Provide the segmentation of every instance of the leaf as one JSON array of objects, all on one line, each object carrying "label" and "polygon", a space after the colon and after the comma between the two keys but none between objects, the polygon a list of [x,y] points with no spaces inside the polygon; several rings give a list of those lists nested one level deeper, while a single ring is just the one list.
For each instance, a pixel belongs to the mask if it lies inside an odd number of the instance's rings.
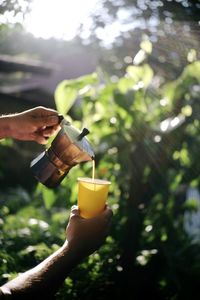
[{"label": "leaf", "polygon": [[66,80],[64,80],[58,85],[55,91],[55,99],[56,107],[59,113],[63,114],[63,115],[67,114],[70,109],[74,103],[76,99],[77,95],[77,90],[70,86],[70,81]]},{"label": "leaf", "polygon": [[89,91],[92,87],[92,85],[97,83],[98,82],[98,78],[96,73],[93,73],[88,75],[82,76],[76,79],[70,80],[65,80],[60,83],[57,87],[55,91],[55,96],[54,94],[55,99],[56,107],[59,113],[63,114],[67,114],[71,107],[72,107],[76,100],[79,95],[81,96],[85,93],[88,93]]},{"label": "leaf", "polygon": [[117,86],[120,92],[123,93],[127,93],[127,91],[133,88],[135,83],[135,81],[131,78],[123,77],[119,79]]},{"label": "leaf", "polygon": [[149,65],[146,64],[142,66],[128,66],[127,69],[127,73],[135,82],[139,82],[139,81],[143,82],[145,87],[147,87],[150,83],[153,77],[153,71]]},{"label": "leaf", "polygon": [[146,40],[142,41],[140,45],[141,49],[143,49],[147,54],[151,54],[152,52],[152,44],[149,40]]},{"label": "leaf", "polygon": [[195,79],[200,83],[200,61],[196,61],[192,63],[185,67],[185,68],[181,76],[181,79],[184,80],[188,77],[191,77]]},{"label": "leaf", "polygon": [[189,105],[185,105],[187,106],[182,107],[181,111],[183,115],[188,117],[192,115],[192,107]]},{"label": "leaf", "polygon": [[152,68],[147,64],[146,63],[143,67],[143,73],[144,71],[143,79],[144,80],[142,80],[145,86],[148,86],[151,82],[154,74]]},{"label": "leaf", "polygon": [[163,87],[164,97],[166,97],[171,103],[184,97],[185,94],[188,93],[190,87],[197,82],[200,83],[200,61],[196,61],[184,67],[184,70],[179,78],[171,82],[166,83]]},{"label": "leaf", "polygon": [[188,52],[187,59],[189,63],[190,61],[190,63],[195,61],[197,58],[197,54],[195,49],[190,49],[190,51]]},{"label": "leaf", "polygon": [[56,198],[53,190],[51,190],[45,187],[43,187],[42,192],[44,202],[46,209],[50,209],[52,207],[55,202]]},{"label": "leaf", "polygon": [[140,64],[145,60],[147,56],[145,51],[142,49],[140,49],[135,56],[133,60],[133,62],[135,65],[139,65]]}]

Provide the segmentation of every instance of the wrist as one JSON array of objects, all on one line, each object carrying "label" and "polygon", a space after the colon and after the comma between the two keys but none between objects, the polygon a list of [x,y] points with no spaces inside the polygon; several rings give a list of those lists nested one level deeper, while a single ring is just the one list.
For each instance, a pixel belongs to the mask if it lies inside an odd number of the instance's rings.
[{"label": "wrist", "polygon": [[62,251],[63,251],[65,257],[69,260],[72,265],[72,267],[76,266],[84,257],[83,252],[78,245],[75,244],[77,243],[69,242],[66,240],[62,247]]}]

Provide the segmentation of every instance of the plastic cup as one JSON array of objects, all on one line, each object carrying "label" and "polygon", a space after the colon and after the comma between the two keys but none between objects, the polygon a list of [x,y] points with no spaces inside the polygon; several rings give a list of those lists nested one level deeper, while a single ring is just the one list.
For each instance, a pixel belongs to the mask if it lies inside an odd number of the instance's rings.
[{"label": "plastic cup", "polygon": [[81,216],[85,218],[91,218],[96,216],[101,212],[104,210],[106,201],[108,196],[109,186],[111,183],[110,181],[98,179],[86,178],[78,178],[78,206],[80,213]]}]

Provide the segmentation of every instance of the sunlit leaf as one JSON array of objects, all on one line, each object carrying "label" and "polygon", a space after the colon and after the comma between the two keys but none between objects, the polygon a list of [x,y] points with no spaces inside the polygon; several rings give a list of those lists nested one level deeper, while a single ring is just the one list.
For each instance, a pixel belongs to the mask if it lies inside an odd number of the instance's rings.
[{"label": "sunlit leaf", "polygon": [[140,45],[141,49],[143,49],[147,54],[151,54],[152,50],[152,44],[149,40],[145,39],[147,40],[142,41]]},{"label": "sunlit leaf", "polygon": [[152,69],[149,65],[145,64],[143,67],[143,76],[142,81],[143,81],[145,86],[148,86],[151,82],[154,74]]},{"label": "sunlit leaf", "polygon": [[196,212],[199,208],[200,207],[199,200],[194,198],[190,198],[184,203],[183,207],[184,205],[184,208],[190,211]]},{"label": "sunlit leaf", "polygon": [[52,207],[55,202],[56,198],[55,197],[54,191],[49,189],[45,187],[42,189],[42,193],[44,202],[46,208],[49,209]]},{"label": "sunlit leaf", "polygon": [[189,105],[182,107],[181,111],[183,115],[186,115],[184,116],[188,117],[192,115],[192,107]]},{"label": "sunlit leaf", "polygon": [[187,77],[194,78],[200,83],[200,61],[197,61],[193,62],[193,63],[186,66],[182,74],[181,79],[186,79]]},{"label": "sunlit leaf", "polygon": [[183,148],[180,152],[180,160],[182,164],[182,165],[187,166],[189,166],[191,162],[190,159],[188,150],[185,148]]},{"label": "sunlit leaf", "polygon": [[78,95],[84,95],[84,94],[89,92],[90,89],[92,84],[96,84],[98,81],[98,77],[96,73],[92,73],[92,74],[87,75],[77,78],[78,79],[66,80],[62,81],[57,87],[55,91],[55,101],[57,109],[60,113],[65,115],[70,109],[72,107],[76,100]]},{"label": "sunlit leaf", "polygon": [[170,187],[171,191],[175,191],[181,182],[182,178],[183,178],[183,174],[181,173],[177,173],[172,182],[170,182]]},{"label": "sunlit leaf", "polygon": [[134,85],[137,82],[131,78],[130,78],[123,77],[119,79],[117,86],[120,92],[122,93],[126,93],[129,89],[133,89]]},{"label": "sunlit leaf", "polygon": [[147,87],[150,83],[153,77],[153,71],[151,67],[149,65],[145,64],[145,65],[138,67],[140,66],[128,66],[127,69],[127,74],[136,82],[142,81],[143,82],[145,87]]},{"label": "sunlit leaf", "polygon": [[146,59],[147,55],[146,56],[146,51],[145,51],[142,49],[141,48],[135,56],[133,60],[133,63],[136,65],[138,65],[142,63]]},{"label": "sunlit leaf", "polygon": [[13,144],[13,140],[9,138],[5,138],[7,139],[0,139],[0,145],[3,146],[12,146]]},{"label": "sunlit leaf", "polygon": [[197,54],[195,49],[190,49],[190,51],[188,52],[187,59],[189,63],[190,61],[190,63],[195,61],[197,58]]},{"label": "sunlit leaf", "polygon": [[57,87],[55,91],[55,99],[56,107],[59,113],[64,115],[67,113],[74,103],[76,99],[78,92],[78,91],[71,86],[70,85],[69,81],[62,81]]}]

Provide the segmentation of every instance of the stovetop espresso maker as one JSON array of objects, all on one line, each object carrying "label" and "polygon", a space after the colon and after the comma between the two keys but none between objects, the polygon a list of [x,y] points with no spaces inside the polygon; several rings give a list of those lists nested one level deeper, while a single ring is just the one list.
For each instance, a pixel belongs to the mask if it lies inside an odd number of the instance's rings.
[{"label": "stovetop espresso maker", "polygon": [[30,166],[35,178],[40,182],[46,186],[52,188],[58,186],[60,183],[68,173],[72,167],[83,162],[86,162],[94,159],[94,153],[89,143],[89,142],[85,136],[89,133],[88,129],[84,128],[81,132],[77,129],[71,125],[72,124],[64,119],[60,124],[61,128],[48,149],[43,152],[32,161]]}]

